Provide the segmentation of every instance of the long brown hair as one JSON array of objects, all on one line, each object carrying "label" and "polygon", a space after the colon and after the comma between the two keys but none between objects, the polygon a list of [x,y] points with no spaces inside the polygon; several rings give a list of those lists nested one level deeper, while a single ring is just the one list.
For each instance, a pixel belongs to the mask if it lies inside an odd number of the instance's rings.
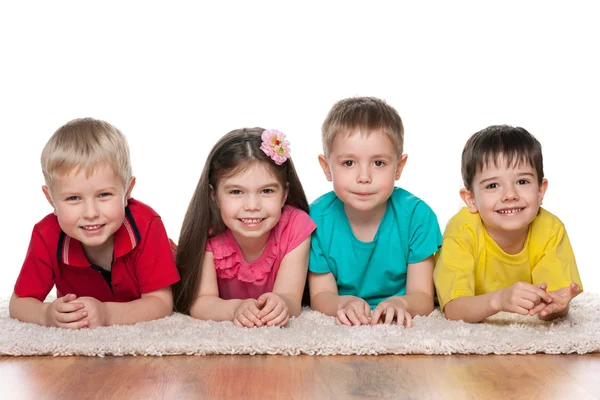
[{"label": "long brown hair", "polygon": [[191,306],[197,295],[200,278],[200,269],[203,262],[207,240],[225,231],[226,227],[222,220],[216,201],[211,197],[211,187],[216,190],[219,180],[224,177],[229,177],[245,170],[255,163],[261,163],[271,171],[283,188],[288,187],[288,195],[285,203],[308,213],[309,207],[305,193],[290,157],[282,165],[278,165],[261,150],[263,128],[245,128],[229,132],[216,143],[209,154],[200,178],[186,213],[180,234],[176,260],[181,279],[173,288],[175,311],[189,313]]}]

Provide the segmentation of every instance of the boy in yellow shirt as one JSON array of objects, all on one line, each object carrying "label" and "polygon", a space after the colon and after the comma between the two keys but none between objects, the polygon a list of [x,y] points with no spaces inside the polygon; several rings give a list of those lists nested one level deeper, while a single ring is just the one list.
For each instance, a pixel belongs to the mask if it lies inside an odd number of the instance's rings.
[{"label": "boy in yellow shirt", "polygon": [[540,207],[548,185],[543,173],[543,160],[540,142],[523,128],[502,125],[491,126],[476,133],[468,140],[462,154],[462,176],[465,188],[461,189],[460,194],[466,206],[451,219],[446,228],[434,272],[434,279],[440,306],[448,319],[478,322],[501,311],[512,312],[524,315],[538,315],[539,319],[547,320],[567,315],[570,301],[583,290],[574,255],[563,223],[554,215]]}]

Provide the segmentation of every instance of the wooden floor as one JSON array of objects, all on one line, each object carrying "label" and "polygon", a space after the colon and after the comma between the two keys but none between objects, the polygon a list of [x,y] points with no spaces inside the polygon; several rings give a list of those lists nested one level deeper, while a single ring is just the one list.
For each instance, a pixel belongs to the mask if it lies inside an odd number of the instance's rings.
[{"label": "wooden floor", "polygon": [[0,357],[0,399],[159,399],[215,398],[224,399],[335,399],[358,398],[431,399],[577,399],[600,399],[600,354],[587,355],[475,356],[298,356],[207,356],[133,357]]}]

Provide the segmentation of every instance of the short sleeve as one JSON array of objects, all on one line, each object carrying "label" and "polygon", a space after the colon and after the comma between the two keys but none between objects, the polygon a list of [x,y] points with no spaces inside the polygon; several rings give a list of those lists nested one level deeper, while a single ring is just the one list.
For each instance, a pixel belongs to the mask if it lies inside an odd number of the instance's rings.
[{"label": "short sleeve", "polygon": [[421,200],[416,206],[410,220],[409,229],[410,234],[409,241],[409,247],[407,263],[412,264],[420,262],[433,255],[440,247],[442,243],[442,236],[436,215],[430,207]]},{"label": "short sleeve", "polygon": [[43,302],[48,294],[52,289],[55,283],[55,275],[52,267],[51,256],[56,257],[56,248],[50,249],[38,229],[34,228],[24,263],[16,282],[14,292],[21,297],[31,297]]},{"label": "short sleeve", "polygon": [[286,254],[293,250],[308,238],[315,229],[316,225],[307,213],[299,209],[293,208],[289,208],[289,219],[286,227],[279,238],[280,243],[284,241],[287,242]]},{"label": "short sleeve", "polygon": [[311,246],[309,260],[309,271],[316,273],[327,273],[332,272],[328,264],[325,256],[322,250],[319,242],[318,233],[318,226],[317,229],[312,235],[311,238]]},{"label": "short sleeve", "polygon": [[448,302],[458,297],[475,295],[475,259],[472,250],[468,244],[455,237],[445,236],[443,242],[434,270],[434,281],[437,295],[442,311]]},{"label": "short sleeve", "polygon": [[544,250],[543,255],[539,261],[532,269],[532,283],[537,285],[545,282],[548,286],[547,290],[552,291],[569,286],[572,281],[576,283],[583,289],[574,254],[566,231],[563,224],[561,224],[555,235],[549,240]]},{"label": "short sleeve", "polygon": [[142,239],[141,248],[136,260],[136,265],[135,267],[141,293],[149,293],[171,285],[179,281],[179,274],[176,267],[168,237],[161,218],[153,218],[150,222],[146,234]]}]

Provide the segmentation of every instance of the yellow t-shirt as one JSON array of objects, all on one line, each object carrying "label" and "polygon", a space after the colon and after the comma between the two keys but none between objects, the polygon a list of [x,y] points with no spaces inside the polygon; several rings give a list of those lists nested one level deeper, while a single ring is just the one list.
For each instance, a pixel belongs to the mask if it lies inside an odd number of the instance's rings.
[{"label": "yellow t-shirt", "polygon": [[458,297],[479,295],[505,288],[519,281],[527,282],[537,285],[545,282],[548,286],[547,290],[552,291],[568,286],[574,281],[583,289],[572,248],[563,224],[557,217],[542,208],[530,225],[524,248],[520,253],[512,255],[504,252],[488,234],[478,213],[472,214],[466,206],[449,221],[444,233],[442,247],[436,256],[436,265],[434,271],[434,278],[438,299],[442,310],[448,302]]}]

